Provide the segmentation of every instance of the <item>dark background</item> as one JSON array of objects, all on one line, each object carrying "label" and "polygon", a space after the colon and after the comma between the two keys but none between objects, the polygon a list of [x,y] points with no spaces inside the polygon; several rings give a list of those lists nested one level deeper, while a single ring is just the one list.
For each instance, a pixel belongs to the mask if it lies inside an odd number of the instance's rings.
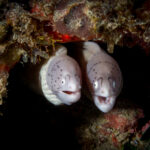
[{"label": "dark background", "polygon": [[[81,102],[76,103],[69,107],[67,106],[62,106],[56,107],[47,102],[44,97],[36,94],[27,87],[23,83],[21,79],[20,74],[24,69],[24,65],[19,63],[11,70],[8,82],[8,98],[3,102],[5,102],[2,108],[4,115],[2,119],[4,124],[6,123],[5,129],[9,132],[9,138],[13,140],[13,144],[17,145],[18,142],[25,146],[30,147],[30,143],[34,146],[42,146],[42,150],[45,146],[46,147],[53,150],[63,149],[68,150],[75,150],[80,149],[75,132],[75,130],[82,121],[82,114],[80,114],[80,108],[87,110],[83,107]],[[122,92],[120,96],[121,97],[129,99],[139,106],[143,108],[145,114],[145,118],[144,122],[150,120],[149,110],[150,104],[150,75],[149,71],[150,67],[150,57],[145,54],[144,50],[138,47],[131,48],[123,47],[115,47],[115,50],[112,56],[117,60],[119,64],[123,74],[124,84]],[[66,45],[70,50],[72,43],[70,43]],[[105,44],[101,46],[105,49],[106,45]],[[75,116],[73,111],[78,112]]]}]

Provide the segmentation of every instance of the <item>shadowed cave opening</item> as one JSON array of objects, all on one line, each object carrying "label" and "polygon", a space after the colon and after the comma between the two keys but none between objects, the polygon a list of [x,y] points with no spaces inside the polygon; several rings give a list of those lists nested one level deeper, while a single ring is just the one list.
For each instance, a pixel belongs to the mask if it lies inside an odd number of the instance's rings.
[{"label": "shadowed cave opening", "polygon": [[[16,140],[18,140],[22,143],[26,145],[30,143],[35,144],[37,147],[42,142],[43,147],[47,147],[54,150],[60,149],[71,150],[82,149],[77,140],[76,131],[78,127],[83,121],[84,115],[80,113],[82,109],[85,111],[91,111],[83,107],[83,109],[81,105],[86,106],[81,102],[83,98],[84,100],[84,95],[79,102],[70,106],[62,106],[56,107],[51,104],[43,97],[36,94],[27,87],[23,85],[21,80],[19,74],[24,68],[23,64],[19,63],[11,70],[9,78],[8,93],[8,97],[6,100],[3,119],[5,121],[9,120],[10,132],[12,136],[16,134]],[[118,47],[116,46],[113,54],[112,55],[117,61],[122,71],[124,83],[122,92],[120,97],[126,98],[132,101],[143,108],[145,115],[144,123],[150,119],[149,111],[150,101],[150,74],[149,72],[150,56],[147,56],[144,52],[140,47],[129,48],[125,47]],[[65,44],[68,49],[72,49],[73,43]],[[87,105],[94,105],[90,101],[86,100]],[[106,49],[106,45],[100,45],[105,49]],[[25,142],[23,139],[26,136],[28,137]],[[37,141],[34,143],[32,140]],[[71,51],[68,52],[71,53]]]}]

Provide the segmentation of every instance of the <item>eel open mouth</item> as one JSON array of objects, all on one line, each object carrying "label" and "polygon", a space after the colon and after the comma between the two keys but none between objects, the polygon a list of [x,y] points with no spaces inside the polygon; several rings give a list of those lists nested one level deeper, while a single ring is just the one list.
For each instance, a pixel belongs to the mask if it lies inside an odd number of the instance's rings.
[{"label": "eel open mouth", "polygon": [[100,103],[105,103],[106,104],[110,102],[110,97],[97,96]]},{"label": "eel open mouth", "polygon": [[80,91],[61,91],[64,93],[69,95],[78,93]]}]

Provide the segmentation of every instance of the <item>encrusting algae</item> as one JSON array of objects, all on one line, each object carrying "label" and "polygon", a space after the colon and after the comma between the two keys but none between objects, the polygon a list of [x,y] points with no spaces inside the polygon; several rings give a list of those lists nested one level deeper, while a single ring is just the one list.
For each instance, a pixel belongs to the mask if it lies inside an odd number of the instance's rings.
[{"label": "encrusting algae", "polygon": [[[143,148],[143,144],[140,140],[141,136],[141,130],[138,129],[138,121],[145,116],[144,115],[143,110],[134,105],[132,103],[125,99],[121,99],[121,100],[117,102],[117,104],[113,110],[109,113],[105,114],[97,114],[93,111],[90,116],[88,115],[83,122],[77,130],[77,135],[79,138],[79,142],[82,146],[82,150],[100,150],[98,149],[107,150],[114,150],[123,149],[123,145],[129,142],[132,145],[138,150],[142,150]],[[146,144],[145,142],[145,146],[146,148]]]}]

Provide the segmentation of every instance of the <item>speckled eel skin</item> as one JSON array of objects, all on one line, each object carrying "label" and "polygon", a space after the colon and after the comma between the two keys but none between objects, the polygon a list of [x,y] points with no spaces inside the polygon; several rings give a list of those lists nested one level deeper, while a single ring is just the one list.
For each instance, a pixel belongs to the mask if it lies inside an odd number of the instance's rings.
[{"label": "speckled eel skin", "polygon": [[43,94],[48,101],[55,105],[65,104],[67,105],[71,105],[71,104],[76,102],[80,99],[81,93],[81,72],[78,64],[74,59],[67,55],[67,50],[65,47],[61,46],[60,46],[56,52],[54,56],[50,57],[44,65],[43,64],[40,70],[40,83]]},{"label": "speckled eel skin", "polygon": [[123,83],[122,74],[118,65],[116,61],[103,50],[101,49],[97,43],[93,42],[84,42],[83,45],[83,50],[82,52],[85,63],[81,66],[84,67],[86,79],[87,86],[90,93],[94,102],[98,109],[105,113],[110,111],[113,107],[115,103],[116,99],[120,92],[122,88]]}]

